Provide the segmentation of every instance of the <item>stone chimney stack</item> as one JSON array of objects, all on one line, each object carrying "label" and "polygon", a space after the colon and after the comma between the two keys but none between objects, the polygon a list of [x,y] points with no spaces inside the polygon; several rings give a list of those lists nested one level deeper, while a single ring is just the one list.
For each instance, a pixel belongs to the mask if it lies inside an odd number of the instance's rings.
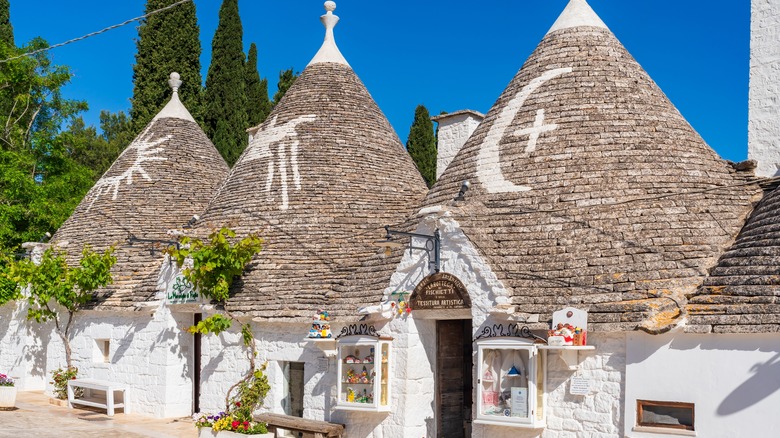
[{"label": "stone chimney stack", "polygon": [[751,49],[750,72],[748,141],[748,158],[758,161],[756,176],[771,177],[780,174],[780,96],[780,29],[780,0],[752,0],[751,19]]},{"label": "stone chimney stack", "polygon": [[462,110],[451,113],[432,117],[431,119],[438,124],[437,165],[436,175],[438,179],[450,163],[467,140],[484,118],[484,114],[471,110]]}]

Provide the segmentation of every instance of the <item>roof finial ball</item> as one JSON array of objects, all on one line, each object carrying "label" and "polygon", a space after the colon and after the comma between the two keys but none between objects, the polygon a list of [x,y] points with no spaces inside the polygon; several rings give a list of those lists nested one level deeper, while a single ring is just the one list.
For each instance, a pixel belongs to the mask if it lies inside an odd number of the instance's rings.
[{"label": "roof finial ball", "polygon": [[326,1],[324,4],[324,6],[328,14],[331,14],[336,8],[336,3],[333,1]]},{"label": "roof finial ball", "polygon": [[180,79],[180,75],[176,72],[172,72],[170,75],[170,79],[168,81],[169,86],[172,88],[173,93],[177,93],[180,86],[181,86],[182,82]]}]

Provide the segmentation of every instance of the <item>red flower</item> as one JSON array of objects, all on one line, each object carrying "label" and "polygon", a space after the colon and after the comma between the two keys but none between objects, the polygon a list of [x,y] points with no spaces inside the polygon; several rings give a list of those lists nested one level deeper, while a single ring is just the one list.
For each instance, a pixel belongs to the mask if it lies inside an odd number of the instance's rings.
[{"label": "red flower", "polygon": [[233,421],[232,424],[232,426],[234,429],[237,428],[240,423],[237,421]]},{"label": "red flower", "polygon": [[239,402],[235,402],[235,405],[238,407],[242,406],[241,405],[241,403]]},{"label": "red flower", "polygon": [[243,423],[244,427],[247,427],[248,429],[249,423],[248,421],[244,421]]},{"label": "red flower", "polygon": [[74,380],[76,379],[76,378],[75,376],[70,379]]}]

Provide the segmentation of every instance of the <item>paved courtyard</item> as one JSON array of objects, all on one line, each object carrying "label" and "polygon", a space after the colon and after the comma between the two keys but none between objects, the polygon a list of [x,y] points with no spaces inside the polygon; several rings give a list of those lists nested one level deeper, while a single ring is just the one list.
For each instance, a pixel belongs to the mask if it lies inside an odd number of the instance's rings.
[{"label": "paved courtyard", "polygon": [[98,410],[90,410],[78,408],[72,410],[65,407],[56,406],[49,403],[49,398],[41,392],[19,392],[17,396],[16,409],[12,411],[0,411],[0,437],[61,437],[65,436],[84,437],[129,438],[144,437],[162,438],[173,437],[193,438],[197,436],[197,431],[190,419],[156,419],[132,414],[126,415],[119,411],[113,418]]}]

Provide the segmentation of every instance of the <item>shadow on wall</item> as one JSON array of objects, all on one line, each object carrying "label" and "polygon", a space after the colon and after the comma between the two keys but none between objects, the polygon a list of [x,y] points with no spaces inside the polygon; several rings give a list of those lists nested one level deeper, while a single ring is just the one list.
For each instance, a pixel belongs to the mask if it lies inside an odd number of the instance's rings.
[{"label": "shadow on wall", "polygon": [[776,392],[780,387],[780,353],[778,353],[767,361],[763,363],[757,363],[751,368],[751,372],[756,373],[740,385],[725,398],[717,408],[717,414],[721,416],[725,416],[737,413],[758,403]]}]

